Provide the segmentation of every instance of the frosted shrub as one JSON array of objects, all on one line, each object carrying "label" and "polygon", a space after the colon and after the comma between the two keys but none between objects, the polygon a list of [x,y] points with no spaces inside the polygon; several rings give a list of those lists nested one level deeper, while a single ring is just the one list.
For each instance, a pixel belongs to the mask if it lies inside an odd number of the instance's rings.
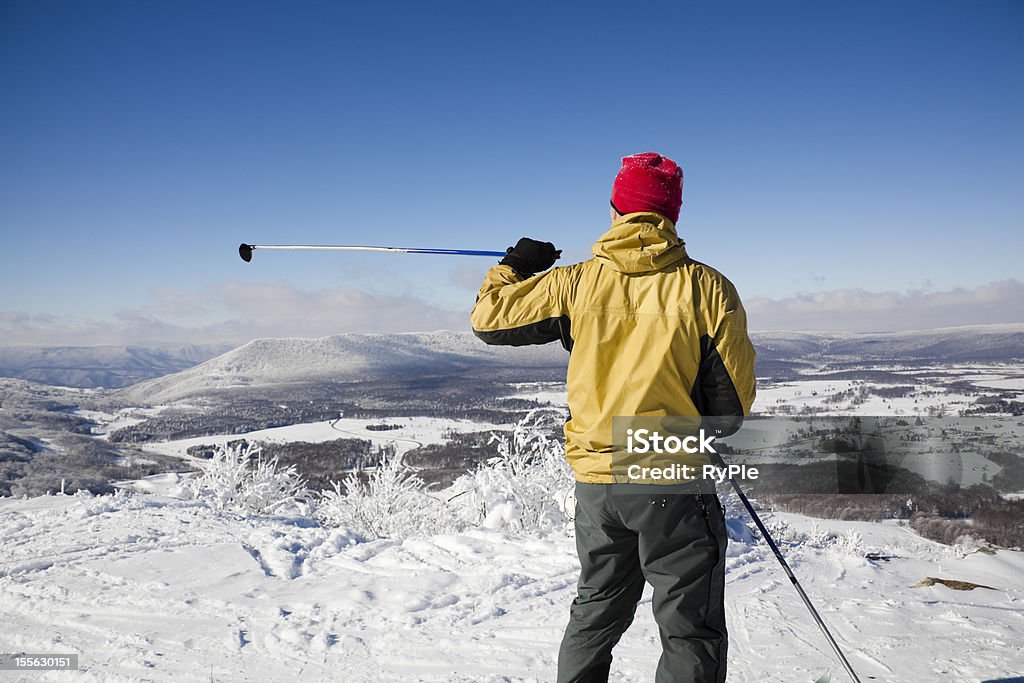
[{"label": "frosted shrub", "polygon": [[458,517],[471,525],[506,529],[513,532],[566,530],[568,526],[567,508],[571,505],[573,481],[561,443],[548,435],[562,420],[563,412],[549,409],[539,409],[530,412],[515,426],[510,434],[495,435],[492,440],[498,454],[471,473],[461,476],[453,486],[450,503]]},{"label": "frosted shrub", "polygon": [[531,412],[507,434],[495,434],[491,440],[497,454],[471,473],[461,476],[443,497],[433,493],[415,473],[403,464],[400,456],[387,457],[375,468],[360,475],[352,472],[341,482],[332,482],[333,490],[322,491],[316,513],[323,525],[349,528],[369,538],[398,538],[460,531],[471,526],[506,529],[513,532],[560,531],[569,528],[566,508],[571,506],[572,478],[560,442],[548,436],[552,429],[562,421],[562,411],[540,409]]},{"label": "frosted shrub", "polygon": [[[808,535],[801,533],[784,521],[768,514],[762,510],[759,514],[764,524],[773,538],[780,547],[802,545],[808,541]],[[824,544],[827,540],[827,533],[818,531],[815,525],[812,529],[811,537],[812,541]],[[759,537],[758,543],[762,542]]]},{"label": "frosted shrub", "polygon": [[401,455],[384,457],[377,467],[369,472],[365,482],[355,473],[349,474],[343,482],[332,482],[333,490],[322,491],[316,517],[326,526],[347,527],[370,538],[399,538],[416,535],[427,535],[457,530],[460,525],[452,516],[444,501],[431,495],[423,481],[410,469],[401,462]]},{"label": "frosted shrub", "polygon": [[807,532],[799,531],[785,522],[777,519],[768,519],[766,525],[779,546],[790,546],[798,550],[816,549],[829,551],[841,555],[861,557],[865,554],[865,547],[862,535],[852,530],[842,534],[820,528],[816,522],[812,522]]},{"label": "frosted shrub", "polygon": [[836,551],[840,554],[861,557],[863,557],[865,553],[863,538],[861,534],[851,530],[842,536],[837,537],[832,547]]},{"label": "frosted shrub", "polygon": [[263,460],[260,448],[252,444],[237,444],[216,447],[211,459],[200,464],[202,475],[186,483],[186,487],[198,499],[206,500],[215,509],[246,513],[269,514],[278,512],[301,503],[303,499],[304,485],[294,466],[279,468],[277,458]]},{"label": "frosted shrub", "polygon": [[799,544],[811,548],[823,549],[834,543],[838,537],[835,533],[830,531],[821,529],[816,522],[812,521],[809,531],[805,534],[803,539]]}]

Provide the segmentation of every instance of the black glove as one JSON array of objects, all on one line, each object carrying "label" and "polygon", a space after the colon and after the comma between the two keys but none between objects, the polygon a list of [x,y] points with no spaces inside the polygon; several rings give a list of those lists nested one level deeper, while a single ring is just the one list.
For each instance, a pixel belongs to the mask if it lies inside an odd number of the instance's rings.
[{"label": "black glove", "polygon": [[552,243],[539,241],[524,237],[519,240],[515,246],[507,249],[506,256],[498,263],[510,266],[523,277],[530,277],[553,266],[556,260],[560,257],[561,251],[556,249]]}]

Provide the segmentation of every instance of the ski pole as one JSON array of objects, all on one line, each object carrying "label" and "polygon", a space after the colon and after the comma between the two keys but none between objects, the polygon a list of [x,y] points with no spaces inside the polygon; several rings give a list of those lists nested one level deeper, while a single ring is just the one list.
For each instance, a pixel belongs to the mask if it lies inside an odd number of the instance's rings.
[{"label": "ski pole", "polygon": [[239,256],[248,263],[252,260],[253,251],[258,249],[269,250],[324,251],[355,251],[389,253],[408,253],[450,255],[501,257],[506,256],[506,251],[495,251],[425,248],[337,245],[252,245],[244,243],[239,246]]},{"label": "ski pole", "polygon": [[817,624],[825,636],[847,672],[855,683],[862,683],[805,592],[772,537],[735,479],[730,477],[729,481],[763,537],[767,543]]}]

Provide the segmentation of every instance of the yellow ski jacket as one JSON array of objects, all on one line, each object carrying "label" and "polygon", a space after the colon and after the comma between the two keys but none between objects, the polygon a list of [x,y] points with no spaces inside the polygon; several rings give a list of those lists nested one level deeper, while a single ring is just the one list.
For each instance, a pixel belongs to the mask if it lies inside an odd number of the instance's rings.
[{"label": "yellow ski jacket", "polygon": [[509,266],[499,265],[489,269],[470,317],[474,331],[485,343],[511,345],[541,344],[559,340],[570,353],[567,376],[570,418],[565,427],[566,455],[579,482],[612,484],[612,417],[621,416],[747,416],[755,397],[755,352],[747,334],[745,313],[734,286],[717,270],[689,258],[672,222],[659,214],[643,212],[620,216],[591,249],[595,257],[582,263],[556,268],[524,280]]}]

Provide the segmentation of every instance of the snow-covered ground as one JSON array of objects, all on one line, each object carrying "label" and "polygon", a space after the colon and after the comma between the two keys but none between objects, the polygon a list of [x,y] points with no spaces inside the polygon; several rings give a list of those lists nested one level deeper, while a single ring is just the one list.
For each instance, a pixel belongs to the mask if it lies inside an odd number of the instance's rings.
[{"label": "snow-covered ground", "polygon": [[976,385],[991,388],[1009,390],[1019,392],[1024,392],[1024,377],[1017,377],[1005,378],[1001,376],[979,378],[972,378],[972,382]]},{"label": "snow-covered ground", "polygon": [[[102,439],[109,439],[109,435],[120,429],[140,424],[153,417],[158,415],[172,406],[166,405],[150,407],[137,407],[122,409],[115,413],[77,408],[71,412],[97,424],[92,429],[92,433]],[[183,403],[174,406],[179,409],[184,409],[194,407]]]},{"label": "snow-covered ground", "polygon": [[565,382],[528,382],[511,385],[515,388],[514,398],[533,400],[543,403],[561,407],[567,405],[567,390]]},{"label": "snow-covered ground", "polygon": [[[560,535],[520,536],[488,530],[415,539],[363,541],[347,531],[325,529],[302,518],[240,516],[215,512],[201,503],[152,494],[114,497],[62,496],[0,500],[0,529],[6,549],[0,561],[1,652],[80,652],[80,672],[31,673],[23,680],[149,680],[550,681],[578,570],[572,538]],[[1010,681],[1024,670],[1024,588],[1024,553],[961,554],[892,524],[811,520],[793,514],[776,515],[775,526],[793,567],[860,674],[888,681]],[[764,545],[733,540],[729,548],[727,602],[730,633],[730,681],[811,681],[828,669],[844,680],[828,647]],[[616,650],[613,681],[652,681],[660,646],[647,593],[638,608],[637,619]],[[912,588],[927,576],[970,581],[995,588],[962,592],[939,586]],[[867,561],[866,550],[894,556],[890,561]]]},{"label": "snow-covered ground", "polygon": [[[903,397],[886,398],[870,394],[865,400],[857,398],[858,391],[866,383],[860,380],[823,380],[809,378],[786,382],[778,382],[759,388],[753,412],[762,415],[778,415],[799,414],[803,410],[813,410],[816,414],[885,416],[890,415],[927,415],[929,410],[944,408],[950,415],[969,407],[977,397],[948,391],[941,386],[918,383],[908,379],[907,383],[915,385],[912,394]],[[566,384],[560,382],[536,382],[516,385],[515,398],[531,399],[543,403],[561,407],[567,404]],[[984,380],[990,384],[999,380]]]},{"label": "snow-covered ground", "polygon": [[[424,445],[446,442],[448,433],[460,433],[503,429],[496,425],[460,419],[403,416],[388,418],[384,420],[345,418],[311,423],[303,423],[236,434],[205,436],[170,441],[145,443],[139,446],[144,450],[160,454],[186,458],[188,448],[199,445],[223,445],[239,439],[277,443],[301,442],[318,443],[346,438],[359,438],[382,444],[393,444],[399,453]],[[384,423],[398,428],[381,431],[368,430],[366,426]]]}]

